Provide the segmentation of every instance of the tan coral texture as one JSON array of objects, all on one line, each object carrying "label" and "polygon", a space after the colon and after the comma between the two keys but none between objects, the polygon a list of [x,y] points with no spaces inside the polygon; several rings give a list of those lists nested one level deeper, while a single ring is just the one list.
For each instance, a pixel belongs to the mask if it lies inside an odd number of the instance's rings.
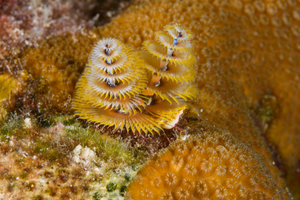
[{"label": "tan coral texture", "polygon": [[[162,29],[165,24],[179,23],[188,28],[195,34],[195,38],[192,42],[197,59],[197,78],[199,94],[195,101],[195,105],[202,111],[201,119],[211,125],[220,127],[224,130],[229,130],[240,139],[246,141],[250,138],[258,138],[260,133],[264,133],[269,143],[277,149],[278,155],[288,169],[294,170],[300,158],[300,150],[299,146],[300,140],[300,107],[299,102],[300,70],[300,0],[268,0],[263,1],[253,0],[205,0],[201,1],[191,0],[184,1],[174,0],[157,0],[135,5],[117,17],[109,24],[98,29],[100,36],[113,36],[138,48],[143,40],[154,39],[154,32]],[[274,100],[270,107],[263,103],[266,97]],[[258,145],[252,146],[248,140],[247,145],[254,150],[265,148]],[[258,109],[261,112],[253,112]]]},{"label": "tan coral texture", "polygon": [[[257,152],[264,160],[269,169],[273,170],[276,167],[271,167],[273,160],[262,134],[277,152],[275,163],[283,165],[287,173],[293,174],[300,158],[300,114],[299,72],[300,60],[300,0],[184,0],[156,0],[149,1],[145,0],[133,4],[128,10],[116,17],[107,25],[94,29],[91,34],[97,38],[110,37],[116,38],[127,44],[140,48],[143,41],[150,39],[154,40],[154,32],[162,30],[165,25],[179,23],[193,32],[195,37],[191,42],[197,59],[197,83],[199,91],[194,104],[200,111],[200,118],[203,128],[214,127],[219,130],[230,132],[237,139],[244,142],[247,147]],[[66,90],[73,94],[75,83],[79,76],[75,74],[73,84],[64,84],[72,72],[81,73],[87,60],[88,54],[92,47],[91,40],[86,36],[82,36],[75,48],[67,48],[76,42],[69,40],[48,41],[37,50],[29,51],[27,59],[23,59],[24,64],[29,71],[44,80],[48,72],[38,73],[43,69],[47,69],[53,62],[54,70],[51,74],[62,74],[60,78],[54,77],[50,87],[55,89],[61,86],[72,85]],[[74,61],[79,70],[66,70],[68,65],[73,65]],[[65,57],[59,52],[63,50]],[[48,51],[51,56],[49,61]],[[83,45],[87,49],[82,49]],[[35,59],[37,54],[39,58]],[[60,43],[64,45],[56,45]]]},{"label": "tan coral texture", "polygon": [[139,172],[133,183],[129,186],[127,194],[127,199],[136,200],[156,199],[167,200],[173,199],[175,200],[188,199],[192,200],[201,199],[226,199],[230,200],[237,199],[288,199],[288,195],[282,186],[282,182],[278,182],[273,178],[274,174],[268,169],[258,154],[230,135],[230,133],[223,133],[206,131],[200,134],[192,136],[185,141],[176,141],[168,148],[163,150],[147,163]]}]

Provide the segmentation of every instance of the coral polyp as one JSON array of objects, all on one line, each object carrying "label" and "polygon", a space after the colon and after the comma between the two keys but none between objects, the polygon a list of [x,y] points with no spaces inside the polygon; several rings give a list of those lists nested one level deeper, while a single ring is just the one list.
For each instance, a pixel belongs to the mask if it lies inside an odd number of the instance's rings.
[{"label": "coral polyp", "polygon": [[[58,12],[40,1],[30,1],[10,0],[4,2],[18,8],[11,12],[9,7],[2,6],[2,22],[4,28],[0,33],[5,32],[2,45],[4,52],[0,62],[4,67],[0,69],[0,73],[18,79],[21,74],[26,75],[24,88],[16,95],[10,95],[5,104],[8,114],[16,112],[31,118],[36,116],[42,127],[49,126],[48,117],[54,109],[69,114],[70,102],[75,92],[75,85],[83,71],[94,43],[102,38],[113,37],[138,49],[145,40],[155,40],[161,45],[163,50],[174,48],[174,38],[179,37],[178,28],[162,28],[167,24],[179,23],[192,31],[194,37],[191,41],[192,49],[183,41],[177,45],[185,47],[177,50],[183,55],[191,50],[195,53],[197,60],[195,65],[198,69],[196,74],[198,94],[192,103],[201,113],[199,120],[189,118],[180,127],[188,134],[194,132],[189,129],[197,124],[201,124],[199,130],[207,131],[213,128],[218,132],[228,132],[238,140],[257,153],[269,169],[273,171],[279,168],[295,199],[299,198],[300,120],[300,94],[299,90],[300,42],[300,0],[223,0],[161,0],[137,1],[124,12],[105,25],[87,31],[77,19],[82,19],[86,22],[96,12],[76,12],[78,7],[80,11],[84,7],[71,4],[73,15],[65,15],[65,6],[60,7]],[[173,62],[163,61],[156,55],[155,59],[149,59],[148,68],[152,68],[148,77],[157,90],[164,94],[161,90],[166,82],[193,82],[193,76]],[[154,116],[149,117],[148,107],[167,105],[178,109],[174,99],[169,97],[170,103],[149,91],[141,93],[151,97],[144,108],[139,106],[131,111],[152,121]],[[19,164],[18,155],[22,156],[21,152],[30,152],[26,149],[18,149],[18,147],[27,146],[31,149],[35,133],[29,134],[31,146],[22,144],[24,140],[17,136],[24,132],[13,130],[10,133],[12,142],[19,139],[19,143],[12,146],[8,142],[9,152],[1,140],[2,155],[17,155],[16,160],[9,163]],[[209,187],[218,181],[201,181],[196,185],[186,180],[191,187],[204,186],[200,194],[215,193],[215,198],[221,197],[222,193],[229,193],[223,188],[213,190]],[[112,109],[117,107],[119,99],[99,99],[95,97],[104,110],[124,117],[125,115]],[[132,137],[136,146],[149,148],[155,153],[149,139],[156,142],[164,137]],[[223,177],[228,175],[223,166],[217,167],[205,161],[201,166],[203,173],[215,168],[215,176]],[[180,188],[173,193],[165,192],[163,199],[184,197],[184,192]],[[161,125],[172,127],[177,119],[173,118],[172,123],[159,117]],[[10,192],[11,185],[6,190],[5,183],[2,194],[17,197],[15,193]],[[18,51],[13,50],[13,55],[6,56],[11,50],[10,45],[18,45]],[[199,160],[194,155],[187,159],[196,165]],[[130,98],[135,106],[140,100],[138,95]],[[40,35],[35,41],[27,40],[28,36]],[[233,177],[241,177],[237,170],[231,170]],[[175,94],[175,99],[184,106],[185,102]],[[29,197],[28,192],[20,190],[23,195],[17,198]],[[183,38],[188,38],[189,32],[180,31]],[[174,160],[173,167],[180,166],[180,159]],[[24,49],[22,43],[26,43],[33,48]],[[144,188],[142,194],[149,194],[149,189]],[[153,183],[159,186],[159,179],[154,179]],[[31,23],[38,18],[38,26]],[[32,34],[42,29],[43,34]],[[85,108],[91,108],[90,103],[85,103]],[[247,160],[257,159],[248,155]],[[70,146],[59,144],[56,139],[52,141],[62,146]],[[36,45],[39,37],[44,39]],[[86,17],[79,13],[90,13]],[[32,181],[28,178],[20,183]],[[33,8],[30,3],[38,2]],[[33,161],[26,154],[28,162]],[[103,198],[95,194],[97,200]],[[116,124],[124,122],[121,118]],[[163,62],[169,62],[167,68]],[[85,6],[89,11],[92,6]],[[29,12],[24,12],[24,5]],[[17,183],[9,178],[10,183]],[[58,0],[54,5],[60,5]],[[101,21],[106,12],[101,15]],[[210,155],[215,155],[210,149]],[[133,114],[125,116],[131,118]],[[170,179],[169,183],[176,183]],[[73,199],[78,197],[69,195]],[[50,38],[49,35],[58,35]],[[129,127],[131,122],[126,121]],[[235,185],[229,182],[230,187]],[[70,20],[77,21],[73,24]],[[77,30],[82,33],[77,35]],[[82,196],[80,191],[77,196]],[[15,17],[9,17],[15,13]],[[95,108],[101,107],[95,104]],[[151,58],[150,54],[145,54]],[[104,76],[102,82],[106,80]]]},{"label": "coral polyp", "polygon": [[162,150],[142,167],[135,178],[135,180],[129,185],[125,199],[129,200],[170,199],[176,200],[185,199],[222,199],[226,200],[239,199],[289,199],[289,195],[286,191],[277,171],[274,172],[266,166],[263,160],[257,153],[249,148],[242,142],[232,137],[231,133],[227,133],[207,131],[202,132],[195,131],[196,134],[183,141],[176,140],[170,147]]},{"label": "coral polyp", "polygon": [[[189,41],[192,37],[189,31],[185,31],[180,25],[176,24],[172,26],[166,26],[166,30],[172,30],[160,41],[166,45],[151,41],[146,41],[143,43],[145,51],[138,52],[116,39],[108,38],[100,40],[94,48],[91,54],[85,71],[77,84],[77,92],[73,102],[73,107],[81,118],[107,126],[114,126],[115,129],[121,129],[125,128],[127,132],[132,131],[149,133],[159,132],[164,128],[169,129],[175,126],[184,110],[188,107],[186,101],[193,99],[196,94],[196,89],[193,83],[195,78],[195,71],[194,66],[196,59],[192,51],[192,47]],[[174,30],[175,28],[177,36],[173,38]],[[157,32],[158,36],[165,32]]]}]

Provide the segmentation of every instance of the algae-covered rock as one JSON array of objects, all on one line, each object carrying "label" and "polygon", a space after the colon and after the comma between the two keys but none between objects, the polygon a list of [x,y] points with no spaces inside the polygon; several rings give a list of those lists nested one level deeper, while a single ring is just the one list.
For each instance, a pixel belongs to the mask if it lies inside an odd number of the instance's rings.
[{"label": "algae-covered rock", "polygon": [[140,166],[145,159],[143,155],[138,156],[134,149],[130,149],[128,145],[120,140],[107,136],[104,131],[100,132],[96,131],[92,128],[86,127],[79,121],[70,116],[56,116],[49,120],[49,127],[40,128],[37,119],[16,115],[13,115],[0,122],[0,155],[1,159],[0,166],[0,182],[4,187],[0,187],[0,198],[9,199],[13,196],[17,196],[20,198],[30,198],[34,199],[38,198],[47,199],[79,198],[89,199],[101,197],[108,199],[122,198],[125,189],[137,172],[136,166]]}]

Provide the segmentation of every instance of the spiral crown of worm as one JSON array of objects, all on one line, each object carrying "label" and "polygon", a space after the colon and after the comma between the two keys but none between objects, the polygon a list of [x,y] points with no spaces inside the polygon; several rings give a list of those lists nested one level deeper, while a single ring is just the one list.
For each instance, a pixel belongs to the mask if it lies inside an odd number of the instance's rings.
[{"label": "spiral crown of worm", "polygon": [[193,37],[191,32],[183,28],[178,24],[165,26],[165,32],[155,32],[156,37],[159,42],[151,41],[146,41],[142,44],[145,51],[135,51],[130,47],[116,39],[108,38],[100,40],[94,48],[89,58],[89,61],[85,70],[77,85],[77,91],[73,103],[73,107],[80,118],[101,124],[107,126],[114,126],[114,128],[123,130],[125,128],[127,132],[131,131],[140,133],[155,132],[159,133],[164,128],[169,129],[175,126],[183,112],[187,107],[186,101],[193,99],[196,95],[196,89],[194,85],[195,73],[194,65],[196,61],[190,41]]}]

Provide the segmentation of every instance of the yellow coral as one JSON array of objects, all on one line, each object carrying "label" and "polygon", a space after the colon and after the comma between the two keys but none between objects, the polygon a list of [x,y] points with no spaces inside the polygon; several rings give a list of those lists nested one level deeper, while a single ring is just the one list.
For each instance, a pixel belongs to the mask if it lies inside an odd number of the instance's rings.
[{"label": "yellow coral", "polygon": [[128,191],[125,199],[131,200],[170,199],[178,200],[193,199],[226,199],[230,200],[235,199],[290,199],[289,195],[285,190],[282,183],[275,180],[279,178],[278,174],[273,174],[266,166],[257,153],[249,148],[244,144],[227,133],[205,131],[205,132],[190,137],[184,141],[176,141],[169,147],[161,151],[153,158],[145,164],[136,177],[133,183],[128,187]]}]

